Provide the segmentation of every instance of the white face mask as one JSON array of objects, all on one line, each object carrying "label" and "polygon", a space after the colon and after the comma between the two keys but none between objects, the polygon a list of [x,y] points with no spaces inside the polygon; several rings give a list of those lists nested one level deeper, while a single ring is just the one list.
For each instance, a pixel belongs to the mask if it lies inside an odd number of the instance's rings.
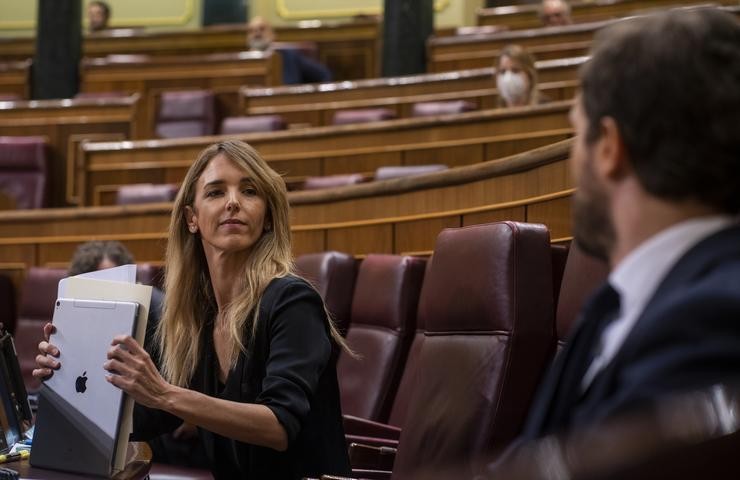
[{"label": "white face mask", "polygon": [[270,43],[268,39],[264,37],[259,38],[254,38],[249,41],[249,46],[251,50],[263,51],[267,50],[270,45]]},{"label": "white face mask", "polygon": [[508,106],[515,105],[520,105],[526,103],[526,99],[528,92],[527,80],[523,73],[515,73],[510,70],[506,70],[503,74],[497,76],[497,87],[500,95]]}]

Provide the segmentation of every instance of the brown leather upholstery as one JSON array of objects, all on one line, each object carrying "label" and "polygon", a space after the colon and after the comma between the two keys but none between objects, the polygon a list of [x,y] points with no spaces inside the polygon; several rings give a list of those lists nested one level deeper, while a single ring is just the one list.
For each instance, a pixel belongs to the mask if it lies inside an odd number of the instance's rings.
[{"label": "brown leather upholstery", "polygon": [[32,136],[0,137],[0,192],[14,200],[16,208],[21,209],[41,208],[45,206],[48,187],[48,163],[46,141],[44,137]]},{"label": "brown leather upholstery", "polygon": [[21,297],[15,334],[14,338],[21,370],[28,391],[36,391],[41,384],[30,375],[35,367],[35,358],[39,341],[43,338],[43,324],[52,321],[59,280],[67,276],[67,270],[38,267],[31,267],[28,272],[22,286]]},{"label": "brown leather upholstery", "polygon": [[374,177],[375,180],[384,180],[401,177],[420,175],[428,173],[446,170],[448,167],[442,164],[431,164],[427,165],[399,166],[391,166],[381,167],[376,170]]},{"label": "brown leather upholstery", "polygon": [[476,104],[472,102],[463,100],[459,100],[455,101],[423,102],[417,103],[413,105],[412,114],[413,117],[418,117],[451,114],[462,113],[474,110],[477,108]]},{"label": "brown leather upholstery", "polygon": [[177,138],[210,135],[215,134],[215,97],[212,91],[194,90],[189,91],[165,92],[161,95],[156,127],[156,134],[162,138]]},{"label": "brown leather upholstery", "polygon": [[563,245],[557,245],[553,244],[551,247],[552,269],[553,277],[553,295],[555,308],[557,308],[563,276],[568,255],[569,244]]},{"label": "brown leather upholstery", "polygon": [[337,187],[358,184],[364,182],[364,177],[360,174],[338,174],[340,175],[319,176],[307,177],[301,188],[307,190],[311,190]]},{"label": "brown leather upholstery", "polygon": [[425,319],[426,337],[421,347],[418,385],[412,395],[394,466],[393,478],[407,478],[410,472],[422,465],[433,467],[467,459],[474,455],[503,447],[518,434],[541,374],[550,356],[555,342],[552,297],[549,233],[543,225],[502,222],[445,230],[438,236],[431,268],[424,282],[419,305],[419,317]]},{"label": "brown leather upholstery", "polygon": [[569,251],[563,274],[556,314],[556,324],[558,340],[560,345],[566,338],[572,326],[575,322],[586,300],[608,277],[609,268],[606,262],[584,253],[578,246],[576,242],[572,242]]},{"label": "brown leather upholstery", "polygon": [[352,306],[352,320],[347,336],[348,345],[361,357],[355,358],[348,355],[340,356],[337,367],[343,413],[377,421],[386,421],[402,370],[414,327],[425,264],[425,260],[413,257],[389,255],[370,255],[360,264]]},{"label": "brown leather upholstery", "polygon": [[266,132],[282,130],[286,129],[286,124],[281,115],[255,115],[253,116],[246,116],[230,117],[224,118],[221,125],[220,132],[223,135],[260,132]]},{"label": "brown leather upholstery", "polygon": [[350,323],[351,308],[357,273],[357,262],[351,255],[334,251],[302,255],[296,258],[296,269],[298,273],[313,284],[322,297],[338,329],[345,336]]},{"label": "brown leather upholstery", "polygon": [[169,202],[174,200],[180,187],[176,184],[133,184],[131,185],[123,185],[119,187],[116,198],[116,204],[121,205],[150,203],[161,202]]},{"label": "brown leather upholstery", "polygon": [[383,108],[369,108],[365,109],[343,110],[335,112],[333,117],[332,124],[337,125],[364,123],[380,121],[396,118],[395,114],[391,109]]},{"label": "brown leather upholstery", "polygon": [[5,275],[0,275],[0,323],[2,323],[5,329],[12,334],[15,332],[17,311],[16,308],[16,293],[15,288],[10,278]]}]

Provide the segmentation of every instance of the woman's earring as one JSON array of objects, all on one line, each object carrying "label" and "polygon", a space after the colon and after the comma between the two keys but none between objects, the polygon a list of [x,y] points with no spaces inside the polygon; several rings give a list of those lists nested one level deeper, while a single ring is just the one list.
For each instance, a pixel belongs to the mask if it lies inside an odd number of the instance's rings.
[{"label": "woman's earring", "polygon": [[197,233],[197,228],[198,227],[190,225],[192,226],[189,227],[190,232],[194,234]]}]

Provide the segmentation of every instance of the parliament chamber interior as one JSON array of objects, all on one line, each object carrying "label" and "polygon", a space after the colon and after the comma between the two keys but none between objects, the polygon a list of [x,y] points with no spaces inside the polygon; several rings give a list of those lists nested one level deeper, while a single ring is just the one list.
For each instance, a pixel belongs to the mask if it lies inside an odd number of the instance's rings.
[{"label": "parliament chamber interior", "polygon": [[[654,0],[546,0],[539,2],[412,0],[287,1],[169,0],[155,7],[142,2],[107,0],[104,26],[96,25],[90,10],[102,3],[85,0],[39,0],[35,2],[0,2],[0,229],[0,323],[12,334],[26,391],[33,400],[43,384],[33,373],[44,326],[53,319],[58,282],[67,276],[80,244],[120,242],[135,260],[138,281],[168,293],[166,254],[180,188],[196,159],[211,145],[234,140],[248,143],[286,183],[294,271],[316,288],[347,349],[335,349],[329,364],[336,372],[349,472],[311,472],[298,478],[436,479],[736,478],[740,399],[730,383],[663,397],[639,409],[524,442],[519,441],[541,381],[558,352],[565,350],[583,307],[609,275],[610,265],[574,243],[573,206],[577,191],[571,155],[579,146],[571,113],[580,91],[580,73],[589,63],[594,35],[625,20],[699,5],[740,18],[738,1]],[[128,479],[229,478],[212,470],[194,428],[137,446],[145,458]]]}]

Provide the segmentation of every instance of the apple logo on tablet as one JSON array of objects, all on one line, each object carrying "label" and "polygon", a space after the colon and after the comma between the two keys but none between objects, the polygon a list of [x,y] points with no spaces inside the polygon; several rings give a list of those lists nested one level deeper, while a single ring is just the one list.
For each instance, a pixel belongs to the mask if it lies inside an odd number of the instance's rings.
[{"label": "apple logo on tablet", "polygon": [[86,390],[86,383],[87,381],[86,372],[87,371],[83,372],[82,376],[78,376],[76,380],[75,385],[76,392],[80,393],[84,393]]}]

